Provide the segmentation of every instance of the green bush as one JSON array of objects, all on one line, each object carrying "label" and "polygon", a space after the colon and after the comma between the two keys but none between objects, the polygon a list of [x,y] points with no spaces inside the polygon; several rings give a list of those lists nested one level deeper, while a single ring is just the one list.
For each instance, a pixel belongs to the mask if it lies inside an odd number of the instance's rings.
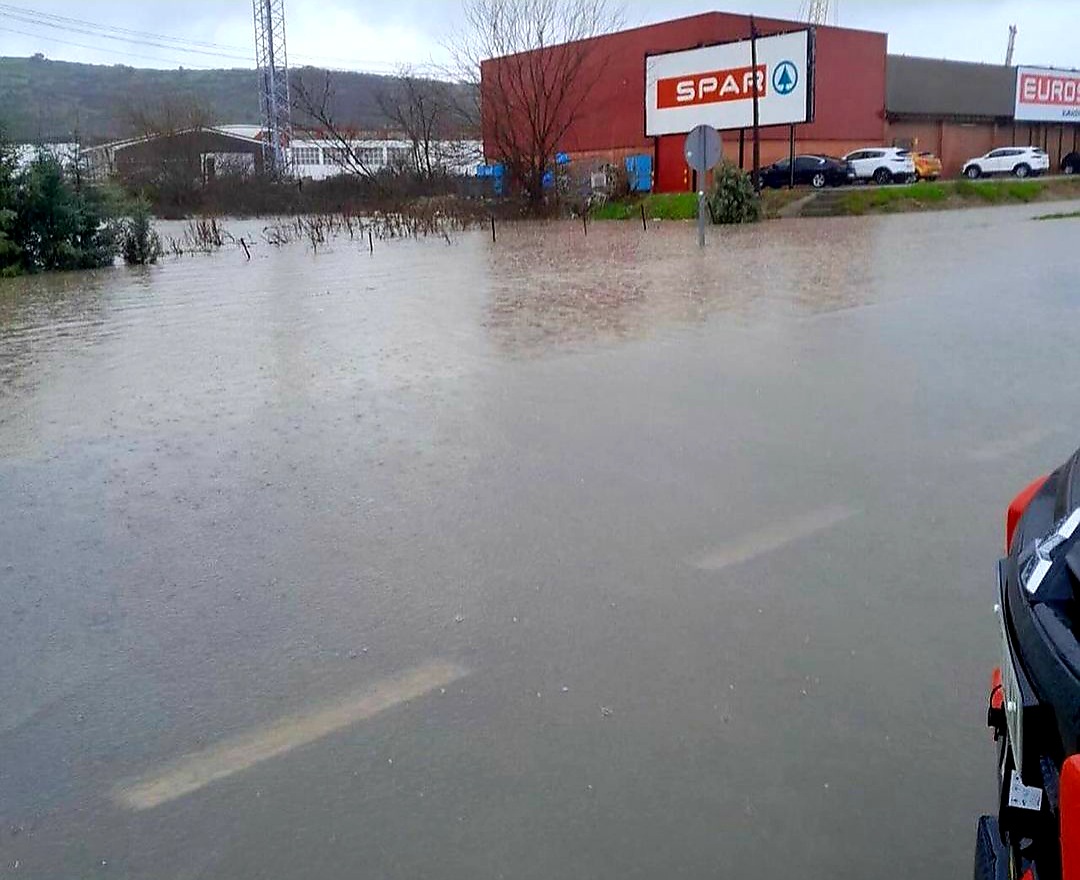
[{"label": "green bush", "polygon": [[3,140],[2,133],[0,133],[0,276],[17,274],[20,268],[18,262],[19,250],[11,235],[17,216],[14,207],[15,185],[15,163],[14,152]]},{"label": "green bush", "polygon": [[129,265],[141,265],[154,264],[162,254],[163,250],[160,238],[153,226],[149,205],[145,200],[137,200],[131,207],[129,216],[122,222],[120,236],[120,248],[124,261]]},{"label": "green bush", "polygon": [[730,163],[724,162],[714,173],[714,184],[712,192],[708,197],[708,205],[713,222],[719,224],[738,224],[755,222],[761,219],[762,213],[761,199],[755,191],[749,174]]},{"label": "green bush", "polygon": [[62,167],[55,158],[42,153],[16,178],[13,206],[16,215],[11,238],[18,250],[19,267],[28,272],[97,268],[111,265],[117,252],[117,227],[106,217],[99,198],[91,191],[84,193],[76,192],[65,179]]}]

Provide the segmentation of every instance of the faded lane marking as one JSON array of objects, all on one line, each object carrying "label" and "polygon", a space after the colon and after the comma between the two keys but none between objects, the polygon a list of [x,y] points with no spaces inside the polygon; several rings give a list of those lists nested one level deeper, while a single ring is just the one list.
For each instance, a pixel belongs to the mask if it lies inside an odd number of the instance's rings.
[{"label": "faded lane marking", "polygon": [[693,562],[697,568],[708,571],[715,571],[744,563],[793,543],[829,529],[859,514],[859,510],[848,506],[838,505],[823,508],[766,526],[760,530],[745,535]]},{"label": "faded lane marking", "polygon": [[1037,445],[1053,436],[1057,432],[1052,428],[1032,428],[1014,436],[979,446],[972,447],[967,450],[967,456],[970,460],[983,463],[998,460],[1024,451]]},{"label": "faded lane marking", "polygon": [[467,675],[467,670],[454,664],[435,662],[365,687],[335,704],[317,709],[307,714],[287,716],[265,728],[242,734],[178,760],[159,773],[115,788],[112,796],[122,806],[135,810],[147,810],[194,792],[216,781],[248,769],[261,762],[274,758],[413,699],[420,697]]}]

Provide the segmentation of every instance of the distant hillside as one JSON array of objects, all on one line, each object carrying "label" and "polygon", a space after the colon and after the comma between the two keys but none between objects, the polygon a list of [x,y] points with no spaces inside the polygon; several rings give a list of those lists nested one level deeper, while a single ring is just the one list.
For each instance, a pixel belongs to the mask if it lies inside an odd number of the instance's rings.
[{"label": "distant hillside", "polygon": [[[85,143],[130,136],[132,112],[149,112],[166,101],[193,101],[209,109],[213,122],[221,124],[259,123],[258,81],[254,70],[230,69],[208,70],[162,70],[83,64],[35,58],[1,57],[0,62],[0,122],[10,140],[30,142],[68,139],[77,128]],[[375,97],[388,84],[388,78],[366,73],[334,73],[335,114],[342,124],[363,128],[376,128],[385,124]],[[321,88],[325,72],[314,68],[294,69],[292,75]]]}]

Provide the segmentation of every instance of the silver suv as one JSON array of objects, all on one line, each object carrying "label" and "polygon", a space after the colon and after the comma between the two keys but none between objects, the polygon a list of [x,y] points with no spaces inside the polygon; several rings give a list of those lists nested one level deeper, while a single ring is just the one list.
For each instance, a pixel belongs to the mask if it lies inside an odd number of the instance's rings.
[{"label": "silver suv", "polygon": [[843,158],[854,168],[857,180],[872,181],[878,184],[886,184],[896,182],[913,182],[916,177],[914,158],[909,150],[893,147],[879,147],[875,148],[865,148],[851,152]]}]

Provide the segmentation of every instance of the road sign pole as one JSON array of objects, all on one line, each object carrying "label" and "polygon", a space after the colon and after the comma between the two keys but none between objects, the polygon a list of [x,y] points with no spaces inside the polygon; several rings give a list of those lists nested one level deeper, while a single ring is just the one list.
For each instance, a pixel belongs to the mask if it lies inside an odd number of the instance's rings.
[{"label": "road sign pole", "polygon": [[[706,171],[699,171],[696,181],[698,185],[698,233],[699,247],[704,249],[705,245],[704,193],[704,179]],[[703,126],[696,129],[698,142],[697,149],[697,155],[707,158],[707,129]]]},{"label": "road sign pole", "polygon": [[752,14],[750,20],[752,68],[751,75],[753,87],[753,105],[752,109],[753,123],[753,185],[756,193],[760,194],[761,188],[760,174],[761,170],[760,155],[760,111],[758,77],[757,39],[758,35],[755,18]]},{"label": "road sign pole", "polygon": [[705,235],[705,199],[704,192],[698,192],[698,242],[700,248],[705,248],[706,244]]},{"label": "road sign pole", "polygon": [[795,176],[795,125],[791,124],[789,132],[789,189],[794,189],[796,177]]},{"label": "road sign pole", "polygon": [[705,248],[705,213],[706,209],[705,188],[705,175],[722,159],[722,140],[720,134],[709,125],[699,125],[690,132],[685,140],[684,153],[687,164],[695,172],[695,189],[697,196],[698,241],[700,247]]}]

